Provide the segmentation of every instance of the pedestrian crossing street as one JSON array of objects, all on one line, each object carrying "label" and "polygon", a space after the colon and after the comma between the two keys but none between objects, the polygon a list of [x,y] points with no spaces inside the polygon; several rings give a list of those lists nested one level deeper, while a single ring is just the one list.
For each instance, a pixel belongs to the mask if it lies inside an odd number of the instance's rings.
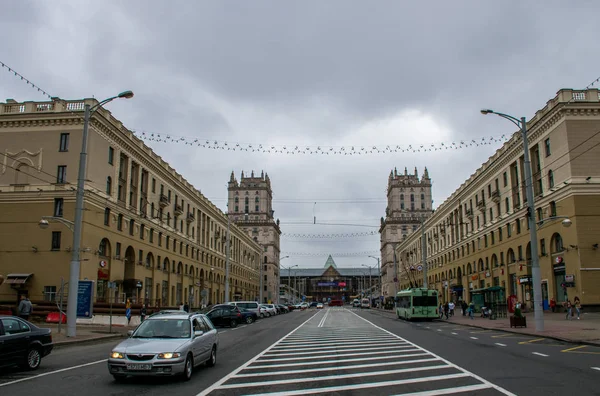
[{"label": "pedestrian crossing street", "polygon": [[203,392],[198,396],[237,395],[303,395],[312,394],[357,395],[411,395],[415,396],[444,395],[511,395],[513,394],[440,357],[412,343],[373,324],[350,310],[340,309],[326,309],[317,313],[289,334]]}]

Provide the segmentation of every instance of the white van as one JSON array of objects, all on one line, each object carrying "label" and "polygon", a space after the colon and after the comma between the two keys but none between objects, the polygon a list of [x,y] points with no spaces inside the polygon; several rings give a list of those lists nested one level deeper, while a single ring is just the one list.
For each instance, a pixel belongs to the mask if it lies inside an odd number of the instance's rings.
[{"label": "white van", "polygon": [[367,298],[363,298],[361,301],[361,308],[370,308],[370,300]]},{"label": "white van", "polygon": [[236,302],[231,302],[228,304],[233,305],[234,305],[240,308],[243,308],[256,313],[259,318],[260,316],[259,305],[257,302],[253,301],[234,301]]}]

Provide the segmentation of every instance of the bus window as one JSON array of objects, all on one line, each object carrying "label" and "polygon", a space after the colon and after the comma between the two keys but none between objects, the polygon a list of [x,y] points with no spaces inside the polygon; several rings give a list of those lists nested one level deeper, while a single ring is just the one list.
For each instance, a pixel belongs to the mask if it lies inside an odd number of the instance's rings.
[{"label": "bus window", "polygon": [[430,306],[437,307],[437,297],[435,296],[414,296],[413,299],[413,306]]}]

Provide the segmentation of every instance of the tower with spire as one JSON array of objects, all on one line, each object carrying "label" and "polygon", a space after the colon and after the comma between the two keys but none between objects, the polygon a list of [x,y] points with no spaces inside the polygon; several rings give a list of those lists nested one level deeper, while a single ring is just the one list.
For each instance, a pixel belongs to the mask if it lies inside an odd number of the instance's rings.
[{"label": "tower with spire", "polygon": [[250,176],[246,176],[242,170],[239,182],[232,171],[228,185],[228,202],[227,207],[230,218],[237,226],[246,232],[263,248],[263,255],[261,259],[263,282],[263,303],[277,302],[279,295],[279,275],[280,239],[281,231],[279,225],[279,219],[275,219],[272,204],[272,192],[270,179],[267,173],[261,171],[260,176],[256,176],[252,169]]},{"label": "tower with spire", "polygon": [[426,166],[420,179],[416,166],[413,173],[409,174],[406,166],[403,174],[399,174],[396,168],[390,171],[387,189],[387,204],[385,216],[381,218],[381,222],[379,232],[381,236],[380,240],[382,283],[384,295],[391,298],[397,291],[395,287],[394,279],[399,272],[398,267],[398,257],[394,262],[394,246],[406,238],[411,233],[418,230],[422,222],[433,214],[432,185]]}]

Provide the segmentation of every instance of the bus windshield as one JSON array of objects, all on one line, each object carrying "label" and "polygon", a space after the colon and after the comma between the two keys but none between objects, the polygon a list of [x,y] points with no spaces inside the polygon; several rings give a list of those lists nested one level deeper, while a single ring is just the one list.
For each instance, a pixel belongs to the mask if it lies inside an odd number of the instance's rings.
[{"label": "bus windshield", "polygon": [[413,296],[413,306],[430,306],[437,307],[437,297],[435,296]]}]

